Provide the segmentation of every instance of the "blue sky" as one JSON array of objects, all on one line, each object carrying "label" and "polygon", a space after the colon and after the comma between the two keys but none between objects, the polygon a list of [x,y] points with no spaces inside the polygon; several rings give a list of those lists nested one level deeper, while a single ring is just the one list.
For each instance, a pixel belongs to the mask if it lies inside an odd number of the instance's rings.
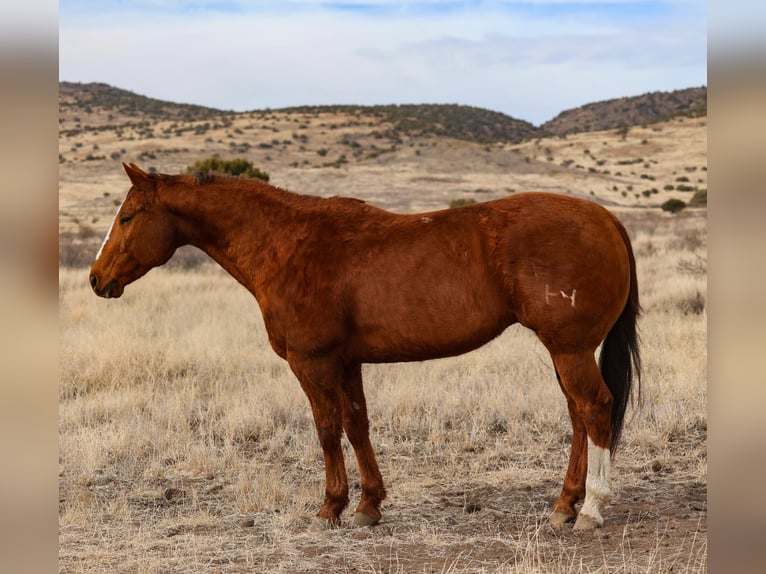
[{"label": "blue sky", "polygon": [[447,1],[348,0],[333,2],[314,0],[253,1],[221,0],[214,2],[171,0],[61,0],[59,7],[59,66],[60,80],[107,83],[153,97],[240,111],[310,104],[460,103],[493,109],[538,124],[569,108],[610,98],[707,84],[707,17],[705,0],[605,0]]}]

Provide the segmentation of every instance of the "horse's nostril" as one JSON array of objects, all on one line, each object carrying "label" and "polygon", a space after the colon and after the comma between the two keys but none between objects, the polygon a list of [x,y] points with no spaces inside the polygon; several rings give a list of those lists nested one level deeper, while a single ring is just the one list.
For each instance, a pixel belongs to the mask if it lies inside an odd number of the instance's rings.
[{"label": "horse's nostril", "polygon": [[90,284],[93,289],[95,289],[98,284],[98,279],[96,275],[95,274],[91,274],[89,280],[90,280]]}]

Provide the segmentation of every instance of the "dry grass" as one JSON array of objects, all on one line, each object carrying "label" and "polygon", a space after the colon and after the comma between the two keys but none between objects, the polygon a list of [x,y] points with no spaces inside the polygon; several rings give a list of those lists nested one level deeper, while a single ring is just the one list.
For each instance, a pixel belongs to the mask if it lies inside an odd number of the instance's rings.
[{"label": "dry grass", "polygon": [[[285,363],[270,351],[256,302],[236,282],[212,264],[194,270],[158,269],[131,287],[120,300],[101,301],[89,292],[85,269],[60,270],[61,363],[60,410],[60,572],[575,572],[706,572],[706,277],[704,266],[707,239],[704,212],[692,211],[675,216],[626,210],[620,213],[633,233],[645,314],[640,324],[645,366],[642,400],[630,413],[613,471],[617,497],[605,513],[606,527],[594,532],[551,531],[544,520],[560,488],[568,456],[570,429],[565,407],[546,352],[530,332],[515,326],[485,347],[461,357],[425,363],[366,366],[364,370],[374,443],[389,492],[381,524],[373,528],[313,532],[309,527],[324,492],[322,460],[307,401]],[[350,447],[345,443],[353,506],[359,494],[358,474]],[[691,272],[682,262],[698,261]]]}]

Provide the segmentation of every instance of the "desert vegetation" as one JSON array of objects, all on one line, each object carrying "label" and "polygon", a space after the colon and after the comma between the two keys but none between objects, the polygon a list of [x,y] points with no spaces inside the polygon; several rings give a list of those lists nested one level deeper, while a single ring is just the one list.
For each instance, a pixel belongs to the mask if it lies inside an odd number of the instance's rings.
[{"label": "desert vegetation", "polygon": [[254,166],[252,162],[243,158],[237,158],[226,160],[216,157],[212,157],[196,162],[187,168],[187,173],[214,173],[239,177],[260,179],[264,181],[268,182],[270,178],[269,174]]},{"label": "desert vegetation", "polygon": [[[617,497],[607,509],[605,527],[590,534],[551,530],[544,521],[563,480],[571,434],[565,406],[546,352],[530,332],[516,325],[486,347],[461,357],[418,364],[365,366],[373,439],[390,492],[381,524],[373,528],[313,532],[309,526],[323,489],[322,459],[307,401],[286,365],[269,349],[256,301],[212,262],[192,268],[160,268],[129,288],[121,300],[105,301],[92,296],[82,265],[60,269],[61,346],[60,429],[60,572],[115,572],[248,571],[495,572],[702,572],[706,570],[706,229],[703,211],[674,214],[623,212],[634,239],[644,311],[640,326],[645,364],[642,396],[636,397],[613,469]],[[358,496],[358,476],[349,445],[345,444],[353,495]]]},{"label": "desert vegetation", "polygon": [[617,129],[621,135],[627,135],[631,126],[652,124],[676,117],[694,118],[707,115],[707,93],[706,86],[671,92],[654,92],[627,98],[618,98],[586,105],[575,109],[564,111],[541,126],[546,132],[558,135],[580,132]]},{"label": "desert vegetation", "polygon": [[[706,444],[707,196],[706,118],[697,92],[609,102],[562,118],[573,125],[594,114],[613,119],[599,130],[552,133],[505,116],[460,106],[313,107],[233,113],[142,98],[106,85],[62,85],[60,115],[60,371],[59,572],[553,572],[705,572],[707,568]],[[86,271],[129,186],[119,163],[125,161],[162,173],[248,168],[268,176],[276,185],[305,193],[354,196],[395,211],[428,211],[535,189],[577,195],[608,205],[628,225],[636,254],[643,314],[639,324],[644,362],[642,394],[635,397],[612,469],[616,498],[605,510],[605,527],[586,533],[551,529],[545,522],[566,470],[571,434],[567,411],[547,353],[531,332],[515,325],[483,348],[463,356],[424,363],[364,366],[373,442],[389,492],[382,522],[373,528],[351,529],[349,509],[339,529],[317,532],[309,527],[323,495],[323,463],[308,402],[286,364],[270,351],[256,301],[203,253],[189,246],[132,286],[120,300],[99,300],[89,289]],[[358,473],[350,446],[344,442],[353,506],[359,495]],[[675,198],[685,209],[671,214],[660,207]]]}]

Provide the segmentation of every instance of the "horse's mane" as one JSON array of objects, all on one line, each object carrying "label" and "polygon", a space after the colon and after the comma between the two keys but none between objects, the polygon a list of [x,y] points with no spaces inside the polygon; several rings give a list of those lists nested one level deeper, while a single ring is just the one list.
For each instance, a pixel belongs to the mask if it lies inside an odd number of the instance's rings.
[{"label": "horse's mane", "polygon": [[267,182],[257,178],[249,178],[207,171],[207,172],[196,171],[188,174],[176,174],[172,175],[164,174],[152,174],[157,177],[164,183],[169,185],[176,184],[192,185],[200,187],[209,187],[218,184],[223,184],[238,188],[249,188],[274,190],[286,194],[298,196],[303,195],[272,185]]},{"label": "horse's mane", "polygon": [[178,174],[172,175],[155,173],[151,175],[167,185],[182,185],[193,186],[202,188],[223,185],[236,189],[255,191],[287,203],[305,208],[319,207],[325,205],[329,199],[336,207],[366,204],[363,200],[335,196],[328,198],[307,194],[298,193],[276,186],[257,178],[247,178],[225,174],[198,171],[187,174]]},{"label": "horse's mane", "polygon": [[203,186],[212,182],[217,179],[219,179],[223,176],[218,176],[212,172],[204,172],[198,171],[191,174],[196,178],[196,182],[198,186]]}]

